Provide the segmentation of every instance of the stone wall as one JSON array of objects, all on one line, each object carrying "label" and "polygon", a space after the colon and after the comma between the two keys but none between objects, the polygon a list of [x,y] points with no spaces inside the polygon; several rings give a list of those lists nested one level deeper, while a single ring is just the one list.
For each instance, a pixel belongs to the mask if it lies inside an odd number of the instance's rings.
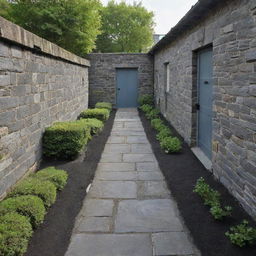
[{"label": "stone wall", "polygon": [[[235,0],[233,1],[224,1],[222,5],[215,10],[211,10],[205,19],[188,31],[179,36],[168,45],[161,48],[155,54],[155,73],[155,90],[156,100],[167,118],[190,145],[195,145],[196,139],[196,120],[197,116],[195,107],[196,99],[196,50],[211,44],[213,48],[213,86],[214,96],[213,109],[214,113],[213,122],[213,154],[212,161],[214,174],[241,203],[252,216],[256,217],[256,87],[256,4],[254,0]],[[165,70],[164,63],[170,62],[170,92],[165,95]]]},{"label": "stone wall", "polygon": [[138,95],[147,94],[153,92],[153,64],[152,59],[149,55],[145,54],[122,54],[101,53],[97,54],[89,54],[88,57],[91,63],[91,66],[89,70],[89,105],[94,106],[97,102],[102,101],[111,102],[114,106],[116,103],[116,68],[138,68],[139,84],[138,91]]},{"label": "stone wall", "polygon": [[0,39],[0,196],[4,196],[5,192],[31,169],[35,169],[37,164],[40,160],[42,152],[41,147],[41,140],[44,129],[55,121],[74,120],[82,110],[86,109],[88,105],[88,61],[72,54],[57,46],[15,25],[0,17],[0,26],[1,30]]}]

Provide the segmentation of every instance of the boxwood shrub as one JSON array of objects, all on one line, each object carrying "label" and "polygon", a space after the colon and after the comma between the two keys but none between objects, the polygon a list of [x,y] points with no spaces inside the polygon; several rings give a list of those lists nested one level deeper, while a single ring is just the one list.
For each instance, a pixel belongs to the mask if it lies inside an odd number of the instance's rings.
[{"label": "boxwood shrub", "polygon": [[98,102],[97,104],[96,102],[95,108],[104,109],[108,109],[110,112],[112,109],[112,104],[107,102]]},{"label": "boxwood shrub", "polygon": [[10,198],[8,198],[0,203],[0,216],[4,215],[8,213],[15,212],[20,214],[29,218],[31,225],[35,228],[43,222],[46,211],[43,202],[39,197],[31,195],[27,195],[23,196],[16,197]]},{"label": "boxwood shrub", "polygon": [[154,100],[153,95],[147,94],[145,95],[143,95],[139,97],[138,101],[140,106],[147,104],[150,105],[154,105]]},{"label": "boxwood shrub", "polygon": [[159,131],[165,127],[164,123],[163,122],[160,118],[155,118],[157,119],[152,119],[151,121],[151,125],[155,130]]},{"label": "boxwood shrub", "polygon": [[91,129],[91,134],[93,135],[97,134],[101,132],[104,126],[104,123],[102,121],[95,118],[86,118],[88,119],[83,119]]},{"label": "boxwood shrub", "polygon": [[143,105],[139,108],[145,113],[149,113],[153,108],[153,106],[146,104]]},{"label": "boxwood shrub", "polygon": [[50,127],[46,128],[45,132],[43,136],[43,152],[44,156],[53,158],[64,159],[73,159],[80,153],[91,137],[90,132],[90,128],[86,121],[82,120],[77,121],[63,122],[58,122],[54,124]]},{"label": "boxwood shrub", "polygon": [[181,140],[180,142],[179,138],[175,137],[168,137],[164,138],[161,142],[160,140],[160,145],[163,150],[167,153],[173,153],[180,152],[182,147],[181,146]]},{"label": "boxwood shrub", "polygon": [[162,126],[157,135],[156,136],[157,140],[161,141],[165,139],[166,137],[170,137],[172,134],[171,130],[166,126]]},{"label": "boxwood shrub", "polygon": [[49,207],[55,202],[56,198],[56,187],[49,181],[44,181],[36,178],[30,177],[28,177],[21,182],[9,193],[8,197],[14,197],[22,195],[34,195],[39,197],[43,200],[45,207]]},{"label": "boxwood shrub", "polygon": [[145,112],[147,113],[145,114],[147,119],[154,119],[158,118],[158,117],[160,113],[161,112],[157,109],[153,109],[149,112]]},{"label": "boxwood shrub", "polygon": [[1,216],[0,217],[0,255],[3,256],[20,256],[24,254],[26,252],[28,244],[29,239],[32,235],[32,227],[27,217],[20,215],[17,213],[8,213],[8,214]]},{"label": "boxwood shrub", "polygon": [[39,179],[43,181],[48,181],[52,182],[55,186],[57,190],[62,190],[64,187],[66,185],[68,176],[66,171],[57,169],[54,167],[49,167],[39,171],[32,175],[32,177]]},{"label": "boxwood shrub", "polygon": [[100,120],[104,122],[105,121],[109,118],[110,112],[108,109],[104,109],[97,108],[93,109],[88,109],[81,112],[79,116],[79,119],[84,118],[95,118]]}]

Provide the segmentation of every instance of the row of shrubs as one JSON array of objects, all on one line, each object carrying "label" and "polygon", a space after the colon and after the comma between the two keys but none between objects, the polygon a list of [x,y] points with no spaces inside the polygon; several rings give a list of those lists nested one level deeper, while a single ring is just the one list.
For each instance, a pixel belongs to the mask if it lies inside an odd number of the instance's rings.
[{"label": "row of shrubs", "polygon": [[[221,196],[219,192],[213,189],[205,181],[202,177],[197,180],[194,190],[203,200],[205,205],[210,206],[210,212],[215,220],[221,220],[225,217],[231,216],[232,211],[232,207],[228,206],[222,207],[221,202]],[[247,245],[252,245],[256,244],[256,228],[250,227],[248,220],[243,220],[241,224],[231,227],[229,231],[224,234],[230,239],[230,242],[240,247],[243,247]]]},{"label": "row of shrubs", "polygon": [[94,109],[88,109],[81,112],[76,121],[58,122],[54,123],[51,127],[46,128],[43,138],[43,152],[44,156],[52,158],[61,159],[74,159],[85,147],[92,136],[99,133],[103,129],[104,123],[109,117],[112,106],[110,103],[100,102],[96,104]]},{"label": "row of shrubs", "polygon": [[160,112],[158,109],[154,108],[154,104],[153,97],[150,95],[145,95],[139,98],[140,109],[144,112],[147,119],[151,120],[151,125],[157,132],[157,140],[159,140],[161,148],[166,152],[164,153],[175,153],[180,152],[182,148],[182,144],[179,138],[172,136],[172,133],[169,127],[163,123],[165,122],[160,118]]},{"label": "row of shrubs", "polygon": [[43,221],[47,210],[55,201],[57,191],[63,189],[67,182],[68,175],[65,171],[56,169],[53,167],[49,167],[27,177],[14,188],[3,201],[0,202],[0,255],[7,256],[18,256],[22,255],[26,252],[29,240],[32,236],[33,230],[37,228]]}]

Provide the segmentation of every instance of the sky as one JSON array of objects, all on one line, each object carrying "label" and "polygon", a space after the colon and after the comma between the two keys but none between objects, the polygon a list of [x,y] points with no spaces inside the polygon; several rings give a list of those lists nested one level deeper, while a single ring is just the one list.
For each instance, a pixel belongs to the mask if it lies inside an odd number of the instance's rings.
[{"label": "sky", "polygon": [[[196,0],[141,0],[143,6],[147,9],[154,12],[156,25],[155,28],[155,33],[160,34],[166,34],[172,27],[176,25],[181,18],[185,15],[187,11],[189,11],[192,6],[193,5],[198,1]],[[126,2],[131,4],[135,1],[133,0],[126,0]],[[109,0],[100,0],[104,3],[102,4],[107,4]],[[123,0],[116,0],[116,2],[120,2]]]}]

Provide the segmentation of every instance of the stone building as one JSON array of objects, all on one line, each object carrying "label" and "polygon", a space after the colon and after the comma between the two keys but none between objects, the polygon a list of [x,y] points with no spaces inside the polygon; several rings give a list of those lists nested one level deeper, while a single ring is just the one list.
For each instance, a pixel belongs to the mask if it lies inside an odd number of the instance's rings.
[{"label": "stone building", "polygon": [[192,148],[194,152],[198,157],[229,190],[241,203],[250,214],[256,217],[256,0],[236,0],[230,1],[220,0],[202,0],[197,3],[180,21],[170,32],[151,49],[150,53],[154,58],[154,89],[156,102],[164,115]]}]

